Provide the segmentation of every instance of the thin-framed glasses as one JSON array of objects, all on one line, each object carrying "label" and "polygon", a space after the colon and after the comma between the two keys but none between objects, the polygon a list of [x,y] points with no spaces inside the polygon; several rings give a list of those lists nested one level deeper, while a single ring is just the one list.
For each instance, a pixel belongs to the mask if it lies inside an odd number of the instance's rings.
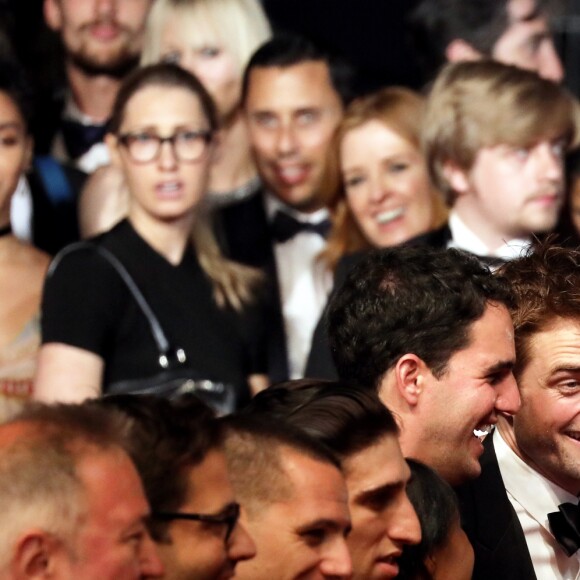
[{"label": "thin-framed glasses", "polygon": [[154,133],[145,131],[139,132],[131,132],[119,135],[118,140],[126,149],[132,160],[137,163],[147,163],[156,160],[160,153],[163,143],[168,142],[171,146],[174,155],[179,161],[188,162],[196,161],[202,158],[212,138],[212,132],[208,130],[199,131],[182,129],[167,137],[162,137]]},{"label": "thin-framed glasses", "polygon": [[229,539],[239,519],[240,513],[240,505],[237,503],[230,503],[223,511],[218,514],[185,513],[179,512],[153,512],[150,518],[163,521],[182,520],[200,521],[205,523],[226,526],[226,531],[225,542]]}]

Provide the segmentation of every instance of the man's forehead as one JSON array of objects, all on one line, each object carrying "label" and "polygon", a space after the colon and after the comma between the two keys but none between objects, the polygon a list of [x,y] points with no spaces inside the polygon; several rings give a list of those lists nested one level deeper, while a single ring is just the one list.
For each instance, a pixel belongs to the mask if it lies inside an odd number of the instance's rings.
[{"label": "man's forehead", "polygon": [[275,105],[279,102],[281,107],[292,103],[299,107],[301,99],[306,105],[311,99],[341,100],[332,83],[329,69],[326,61],[307,61],[287,66],[257,67],[251,70],[248,81],[248,101],[252,106],[260,108],[261,104]]},{"label": "man's forehead", "polygon": [[403,456],[397,436],[393,434],[387,434],[378,441],[346,458],[343,463],[347,483],[352,483],[355,479],[358,485],[362,485],[364,489],[371,491],[389,485],[399,485],[408,481],[410,477],[410,470]]}]

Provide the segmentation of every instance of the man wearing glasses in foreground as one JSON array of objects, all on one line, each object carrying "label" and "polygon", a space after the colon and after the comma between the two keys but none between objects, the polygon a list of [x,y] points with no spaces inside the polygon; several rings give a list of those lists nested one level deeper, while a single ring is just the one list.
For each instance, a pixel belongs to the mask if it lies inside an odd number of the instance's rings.
[{"label": "man wearing glasses in foreground", "polygon": [[124,446],[137,466],[151,507],[150,531],[166,570],[164,578],[168,580],[224,580],[234,576],[237,562],[253,557],[256,553],[254,543],[243,527],[238,523],[239,505],[235,503],[222,448],[222,428],[210,409],[194,397],[171,401],[154,397],[114,396],[90,404],[118,409],[126,415],[125,437]]}]

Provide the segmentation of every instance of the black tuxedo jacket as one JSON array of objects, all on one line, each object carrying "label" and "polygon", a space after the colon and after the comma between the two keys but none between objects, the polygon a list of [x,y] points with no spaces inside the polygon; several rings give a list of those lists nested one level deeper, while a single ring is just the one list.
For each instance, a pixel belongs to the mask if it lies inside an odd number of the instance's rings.
[{"label": "black tuxedo jacket", "polygon": [[473,575],[473,580],[535,580],[536,577],[523,532],[516,514],[507,496],[499,468],[491,437],[488,437],[484,445],[485,450],[481,458],[482,473],[480,477],[456,489],[459,500],[462,524],[473,546],[475,553],[475,565]]},{"label": "black tuxedo jacket", "polygon": [[216,216],[216,227],[224,253],[230,258],[241,263],[261,269],[266,275],[267,283],[265,305],[267,318],[268,354],[268,374],[272,383],[289,379],[289,367],[282,309],[274,250],[274,243],[264,207],[262,191],[258,192],[244,200],[221,209]]},{"label": "black tuxedo jacket", "polygon": [[327,314],[328,304],[334,295],[340,288],[346,279],[349,272],[358,262],[364,254],[364,252],[356,252],[342,257],[337,265],[334,276],[333,289],[328,302],[314,331],[310,352],[307,361],[305,373],[305,377],[334,380],[338,379],[338,374],[331,354],[327,330]]}]

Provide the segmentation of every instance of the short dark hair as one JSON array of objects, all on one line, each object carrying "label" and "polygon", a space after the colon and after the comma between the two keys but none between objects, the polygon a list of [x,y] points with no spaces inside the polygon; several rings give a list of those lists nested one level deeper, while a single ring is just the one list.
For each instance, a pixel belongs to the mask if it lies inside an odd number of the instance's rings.
[{"label": "short dark hair", "polygon": [[459,525],[460,518],[457,500],[454,492],[450,485],[445,481],[431,468],[416,460],[407,459],[411,472],[411,478],[406,488],[407,494],[417,514],[421,527],[421,540],[419,544],[404,546],[402,555],[399,560],[400,572],[398,578],[409,580],[426,579],[432,578],[425,564],[426,559],[438,549],[444,546],[448,540],[454,524]]},{"label": "short dark hair", "polygon": [[344,284],[331,299],[328,310],[328,330],[330,347],[339,376],[368,388],[378,388],[383,375],[406,353],[414,353],[426,363],[437,378],[443,374],[451,355],[469,345],[471,325],[482,316],[488,303],[492,301],[507,305],[510,301],[509,286],[502,280],[494,278],[490,270],[474,256],[459,250],[410,245],[369,251],[350,272]]},{"label": "short dark hair", "polygon": [[280,383],[260,392],[241,413],[287,422],[330,448],[342,461],[356,453],[375,444],[388,435],[398,436],[398,428],[391,413],[380,400],[376,393],[349,383],[309,379],[305,379]]},{"label": "short dark hair", "polygon": [[131,73],[122,83],[115,100],[107,129],[112,133],[117,133],[123,121],[127,104],[132,97],[139,91],[152,86],[158,86],[170,88],[182,88],[189,91],[198,97],[203,113],[209,124],[211,132],[215,132],[218,127],[218,121],[216,107],[210,95],[198,79],[188,71],[174,64],[168,63],[160,63],[140,68]]},{"label": "short dark hair", "polygon": [[25,72],[23,67],[13,59],[2,57],[0,60],[0,92],[5,93],[12,101],[19,111],[23,119],[26,131],[28,131],[33,118],[34,110],[34,92]]},{"label": "short dark hair", "polygon": [[237,414],[222,419],[226,428],[226,453],[231,480],[237,498],[250,516],[258,514],[264,507],[291,497],[293,491],[291,483],[285,469],[282,452],[288,450],[307,457],[315,461],[328,464],[341,470],[340,462],[328,448],[289,423],[251,414]]},{"label": "short dark hair", "polygon": [[248,93],[250,74],[254,68],[268,68],[273,67],[286,68],[308,62],[322,62],[327,65],[332,85],[339,96],[343,104],[347,104],[352,98],[352,82],[353,72],[351,67],[346,61],[323,50],[309,40],[301,36],[287,33],[277,35],[260,46],[252,56],[244,72],[242,80],[241,101],[245,102]]},{"label": "short dark hair", "polygon": [[[141,477],[152,512],[161,511],[176,512],[185,502],[190,484],[187,478],[187,470],[202,462],[209,451],[220,448],[223,442],[222,429],[212,410],[194,395],[185,395],[172,400],[151,396],[113,395],[104,398],[95,403],[122,412],[125,417],[123,445],[133,460]],[[152,518],[150,526],[151,535],[157,541],[165,541],[168,524]]]},{"label": "short dark hair", "polygon": [[[411,13],[409,21],[412,38],[419,64],[431,79],[446,61],[446,48],[455,39],[463,39],[484,56],[491,56],[495,45],[510,25],[508,10],[509,0],[422,0]],[[535,0],[536,10],[541,12],[547,0]]]},{"label": "short dark hair", "polygon": [[544,241],[539,243],[525,256],[507,263],[498,270],[497,274],[505,278],[511,287],[514,301],[510,309],[514,325],[515,334],[516,362],[514,373],[517,379],[530,361],[529,344],[534,335],[542,330],[554,320],[559,318],[580,321],[580,248],[566,248],[553,244],[553,238],[549,237]]}]

